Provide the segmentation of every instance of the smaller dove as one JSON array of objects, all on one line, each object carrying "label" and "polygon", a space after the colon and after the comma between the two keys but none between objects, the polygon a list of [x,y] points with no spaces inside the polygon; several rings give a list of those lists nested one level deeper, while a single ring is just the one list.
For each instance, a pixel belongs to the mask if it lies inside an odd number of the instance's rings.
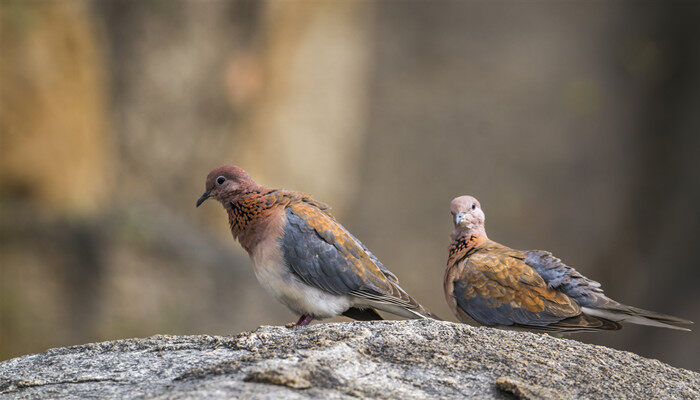
[{"label": "smaller dove", "polygon": [[609,298],[604,294],[600,284],[583,276],[547,251],[539,250],[515,250],[488,239],[485,228],[485,215],[478,200],[471,196],[460,196],[451,201],[451,211],[455,227],[452,233],[447,266],[444,278],[444,289],[447,302],[460,321],[474,325],[482,325],[508,329],[561,333],[620,329],[622,322],[688,331],[690,329],[676,325],[691,325],[691,321],[622,304]]}]

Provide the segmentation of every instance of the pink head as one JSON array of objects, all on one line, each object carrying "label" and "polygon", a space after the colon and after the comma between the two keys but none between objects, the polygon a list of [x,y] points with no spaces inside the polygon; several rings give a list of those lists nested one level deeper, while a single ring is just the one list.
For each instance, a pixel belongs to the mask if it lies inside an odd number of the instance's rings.
[{"label": "pink head", "polygon": [[250,189],[257,187],[255,182],[246,171],[239,167],[234,165],[222,165],[211,171],[207,176],[205,186],[205,191],[197,201],[196,206],[198,207],[209,198],[213,198],[223,203],[232,197],[245,192]]},{"label": "pink head", "polygon": [[453,219],[454,226],[456,231],[485,235],[485,215],[478,200],[471,196],[465,195],[453,199],[450,205],[450,208]]}]

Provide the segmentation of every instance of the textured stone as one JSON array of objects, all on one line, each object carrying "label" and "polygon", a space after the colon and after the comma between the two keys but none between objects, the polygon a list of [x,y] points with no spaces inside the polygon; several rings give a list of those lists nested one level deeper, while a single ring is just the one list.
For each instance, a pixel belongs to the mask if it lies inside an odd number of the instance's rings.
[{"label": "textured stone", "polygon": [[25,356],[0,363],[0,398],[112,398],[116,399],[149,398],[157,399],[208,398],[300,399],[309,398],[345,399],[356,398],[428,399],[472,397],[502,399],[516,397],[528,399],[551,398],[642,398],[677,399],[700,398],[700,374],[641,357],[634,354],[543,335],[478,328],[447,322],[417,320],[320,324],[297,328],[267,327],[229,337],[199,336],[158,336],[52,349],[40,354]]}]

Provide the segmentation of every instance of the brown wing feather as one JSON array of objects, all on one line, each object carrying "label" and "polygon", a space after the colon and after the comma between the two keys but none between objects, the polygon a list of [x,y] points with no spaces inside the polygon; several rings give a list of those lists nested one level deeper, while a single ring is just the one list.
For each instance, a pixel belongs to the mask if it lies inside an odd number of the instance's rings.
[{"label": "brown wing feather", "polygon": [[545,282],[534,270],[518,259],[494,251],[475,253],[460,262],[461,273],[457,275],[454,285],[454,295],[458,306],[472,318],[484,325],[533,327],[534,328],[552,327],[559,322],[580,315],[581,311],[577,303],[565,295],[547,287]]},{"label": "brown wing feather", "polygon": [[468,259],[467,266],[467,278],[471,285],[473,295],[485,296],[494,304],[501,304],[508,303],[533,313],[545,312],[558,317],[570,317],[580,314],[580,309],[578,304],[564,294],[548,288],[542,278],[530,267],[520,260],[507,256],[496,254],[476,254]]}]

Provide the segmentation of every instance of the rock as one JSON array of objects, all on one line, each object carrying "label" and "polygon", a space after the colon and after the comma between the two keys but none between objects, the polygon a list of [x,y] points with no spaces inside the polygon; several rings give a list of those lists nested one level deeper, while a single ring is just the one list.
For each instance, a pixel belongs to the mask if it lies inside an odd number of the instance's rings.
[{"label": "rock", "polygon": [[639,398],[680,399],[700,398],[700,374],[671,366],[630,353],[543,335],[499,330],[431,320],[316,324],[298,328],[266,327],[229,337],[206,336],[155,336],[143,339],[130,339],[53,349],[40,354],[19,357],[0,363],[0,397],[17,399],[44,398],[180,399],[188,398],[307,399],[395,398],[406,399],[479,398],[505,399],[514,397],[527,399],[574,398],[609,399]]}]

